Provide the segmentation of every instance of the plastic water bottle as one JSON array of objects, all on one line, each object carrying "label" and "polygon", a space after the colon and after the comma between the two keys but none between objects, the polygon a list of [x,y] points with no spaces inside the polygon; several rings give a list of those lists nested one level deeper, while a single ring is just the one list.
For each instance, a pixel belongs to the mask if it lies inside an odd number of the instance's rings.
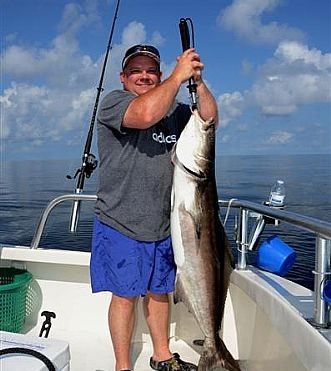
[{"label": "plastic water bottle", "polygon": [[273,186],[271,189],[270,196],[269,200],[270,206],[279,207],[280,207],[284,206],[285,192],[284,180],[277,180],[277,181]]}]

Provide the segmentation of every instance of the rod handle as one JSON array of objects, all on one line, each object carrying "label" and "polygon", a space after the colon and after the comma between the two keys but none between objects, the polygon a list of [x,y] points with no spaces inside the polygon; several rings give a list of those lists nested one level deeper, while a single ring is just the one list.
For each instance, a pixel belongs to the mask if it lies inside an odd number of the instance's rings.
[{"label": "rod handle", "polygon": [[[73,202],[71,216],[69,227],[69,231],[72,233],[76,233],[79,219],[80,213],[81,200],[76,200]],[[82,191],[80,190],[76,190],[76,193],[82,193]]]},{"label": "rod handle", "polygon": [[[183,52],[190,48],[190,36],[189,29],[187,24],[187,20],[185,18],[181,18],[179,23],[179,27],[180,33]],[[193,110],[197,108],[197,96],[196,91],[197,93],[197,87],[193,79],[194,78],[190,78],[188,82],[188,88],[190,93],[191,101],[191,105]]]},{"label": "rod handle", "polygon": [[188,49],[190,48],[190,36],[188,27],[187,22],[184,18],[181,18],[179,24],[180,33],[182,45],[183,52]]}]

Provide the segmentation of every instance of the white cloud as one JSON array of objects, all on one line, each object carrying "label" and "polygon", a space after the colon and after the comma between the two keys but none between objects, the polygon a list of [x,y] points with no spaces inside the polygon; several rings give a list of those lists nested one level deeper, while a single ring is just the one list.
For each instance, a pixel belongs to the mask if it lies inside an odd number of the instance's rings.
[{"label": "white cloud", "polygon": [[326,103],[331,102],[331,53],[323,53],[315,48],[311,48],[299,42],[282,41],[275,51],[273,56],[257,69],[256,80],[248,90],[244,92],[237,92],[223,94],[218,99],[221,123],[225,127],[229,122],[238,118],[243,114],[244,110],[250,107],[258,107],[266,115],[290,115],[296,112],[299,106],[317,103]]},{"label": "white cloud", "polygon": [[331,52],[323,55],[321,51],[315,48],[309,49],[307,45],[297,42],[284,41],[280,43],[274,55],[281,61],[285,62],[289,64],[293,64],[298,62],[306,66],[314,67],[318,70],[322,71],[326,70],[331,69]]},{"label": "white cloud", "polygon": [[97,0],[85,0],[83,5],[75,3],[69,3],[65,5],[61,20],[59,26],[60,33],[64,33],[74,35],[80,30],[84,27],[86,27],[92,24],[100,21],[97,9]]},{"label": "white cloud", "polygon": [[4,74],[9,74],[17,76],[24,75],[22,76],[32,75],[36,74],[39,70],[40,66],[35,55],[34,50],[18,46],[13,45],[6,49],[4,53],[1,56],[1,62],[3,69]]},{"label": "white cloud", "polygon": [[273,57],[262,66],[259,71],[259,76],[257,80],[253,85],[249,94],[250,100],[260,107],[265,114],[276,115],[286,115],[291,114],[296,111],[299,105],[327,102],[331,102],[331,53],[322,54],[322,52],[316,49],[310,49],[304,44],[297,42],[281,42],[275,52]]},{"label": "white cloud", "polygon": [[[234,1],[219,14],[218,21],[221,26],[235,33],[241,37],[251,42],[259,43],[278,44],[273,56],[257,69],[257,77],[251,88],[244,93],[229,93],[219,98],[221,116],[223,109],[223,121],[225,125],[230,121],[239,117],[244,107],[259,107],[265,115],[290,115],[297,111],[298,106],[331,101],[331,53],[325,53],[315,48],[310,48],[303,43],[304,35],[301,31],[276,22],[263,23],[263,15],[281,5],[282,0],[232,0]],[[252,65],[244,59],[242,65],[242,72],[252,74],[253,70]],[[240,94],[240,104],[237,100],[238,94]]]},{"label": "white cloud", "polygon": [[267,141],[268,144],[274,145],[281,144],[285,144],[291,142],[293,138],[293,134],[289,132],[285,131],[277,131],[273,133]]},{"label": "white cloud", "polygon": [[[31,86],[24,84],[19,85],[13,83],[10,88],[5,89],[3,96],[0,97],[0,101],[2,110],[2,116],[3,120],[2,125],[3,132],[2,133],[4,139],[11,137],[17,139],[32,139],[39,138],[44,121],[41,114],[48,105],[49,101],[48,93],[47,89],[43,87]],[[50,132],[46,131],[45,134],[46,137]]]},{"label": "white cloud", "polygon": [[231,121],[241,116],[243,110],[244,100],[243,95],[239,92],[232,93],[226,93],[220,96],[219,97],[217,102],[219,107],[220,125],[224,127],[228,125],[230,121]]},{"label": "white cloud", "polygon": [[301,30],[274,22],[263,24],[262,18],[263,14],[276,8],[283,1],[279,0],[234,0],[233,3],[223,10],[218,17],[218,21],[219,25],[230,31],[232,31],[240,37],[254,43],[276,44],[282,40],[303,40],[304,36]]},{"label": "white cloud", "polygon": [[165,39],[161,34],[160,32],[156,31],[154,32],[153,32],[151,40],[151,44],[156,46],[160,46],[164,44],[165,43]]},{"label": "white cloud", "polygon": [[[94,22],[98,19],[95,6],[96,1],[86,1],[84,7],[76,4],[68,4],[65,8],[59,29],[60,33],[54,37],[49,46],[40,48],[23,46],[18,44],[9,46],[1,55],[2,71],[11,82],[3,91],[0,96],[1,112],[1,122],[0,139],[5,139],[7,143],[27,142],[30,147],[42,145],[51,141],[60,141],[65,139],[65,143],[72,144],[86,134],[97,92],[96,87],[99,81],[104,54],[95,61],[88,55],[82,53],[76,35],[81,28]],[[119,76],[121,61],[125,49],[133,44],[146,42],[147,34],[143,24],[136,22],[132,22],[123,30],[122,43],[113,46],[108,63],[103,85],[105,91],[121,87]],[[152,36],[160,45],[163,41],[162,35],[156,32]]]},{"label": "white cloud", "polygon": [[127,47],[131,46],[131,45],[143,43],[146,39],[146,32],[145,28],[143,24],[135,21],[129,23],[129,24],[124,30],[122,34],[122,44]]},{"label": "white cloud", "polygon": [[70,104],[67,105],[67,109],[62,114],[62,119],[60,124],[60,128],[67,130],[80,129],[87,128],[87,123],[86,119],[91,111],[92,106],[95,96],[95,89],[89,88],[80,92],[79,97],[72,97]]},{"label": "white cloud", "polygon": [[95,77],[99,67],[99,63],[94,63],[89,56],[81,53],[77,41],[63,34],[54,37],[49,48],[32,48],[13,45],[7,48],[1,56],[1,62],[3,66],[3,73],[14,79],[19,78],[22,82],[23,80],[31,82],[35,78],[42,79],[49,84],[56,86],[62,85],[66,87],[75,85],[77,88],[85,84],[92,82]]},{"label": "white cloud", "polygon": [[31,146],[51,141],[55,142],[67,137],[80,138],[87,130],[95,96],[95,88],[88,88],[83,90],[77,95],[72,92],[66,92],[61,89],[53,88],[49,89],[44,86],[40,87],[23,83],[13,83],[10,87],[6,89],[0,98],[0,102],[2,111],[2,121],[1,126],[0,139],[7,139],[11,141],[25,141],[30,142]]}]

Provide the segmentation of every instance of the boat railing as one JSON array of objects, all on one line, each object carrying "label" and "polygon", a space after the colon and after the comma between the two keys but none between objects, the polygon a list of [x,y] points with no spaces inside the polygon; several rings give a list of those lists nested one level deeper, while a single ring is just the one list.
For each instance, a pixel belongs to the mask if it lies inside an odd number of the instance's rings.
[{"label": "boat railing", "polygon": [[238,255],[237,269],[242,270],[247,270],[247,255],[253,243],[252,239],[253,233],[249,233],[249,218],[270,218],[274,220],[276,224],[280,221],[290,224],[310,232],[315,235],[315,268],[313,272],[314,276],[314,314],[311,323],[317,327],[330,327],[330,315],[331,313],[330,306],[323,298],[323,294],[324,288],[331,274],[331,223],[314,218],[287,211],[281,208],[274,207],[236,199],[233,199],[229,201],[219,200],[219,207],[233,207],[239,209],[239,218],[236,229],[236,240]]},{"label": "boat railing", "polygon": [[33,249],[37,249],[39,246],[40,240],[45,227],[46,223],[51,212],[55,207],[66,201],[82,202],[81,201],[97,201],[97,196],[93,194],[88,194],[76,193],[74,194],[67,194],[59,196],[50,201],[44,210],[41,216],[34,234],[30,247]]},{"label": "boat railing", "polygon": [[[242,200],[233,199],[229,201],[223,200],[219,200],[219,207],[225,207],[238,209],[239,218],[236,236],[236,243],[238,247],[238,258],[237,269],[242,270],[247,270],[247,255],[254,241],[249,233],[249,219],[253,217],[270,218],[276,221],[281,221],[295,226],[308,231],[315,235],[315,270],[313,271],[314,277],[314,315],[311,321],[316,327],[326,327],[330,326],[330,306],[323,298],[322,294],[326,283],[331,273],[331,223],[284,210],[284,209],[277,208]],[[60,196],[52,200],[47,206],[42,214],[31,243],[31,249],[37,249],[50,212],[59,204],[66,201],[96,201],[97,196],[93,194],[74,193]]]}]

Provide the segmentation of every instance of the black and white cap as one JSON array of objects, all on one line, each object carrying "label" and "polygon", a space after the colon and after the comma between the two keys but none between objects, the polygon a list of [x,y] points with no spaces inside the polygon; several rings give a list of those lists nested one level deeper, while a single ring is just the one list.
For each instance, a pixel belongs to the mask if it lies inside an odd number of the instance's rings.
[{"label": "black and white cap", "polygon": [[143,55],[148,56],[152,58],[157,62],[158,66],[160,65],[160,54],[157,48],[153,47],[155,46],[138,44],[131,47],[127,50],[123,59],[122,64],[122,70],[124,70],[126,66],[130,59],[139,55]]}]

